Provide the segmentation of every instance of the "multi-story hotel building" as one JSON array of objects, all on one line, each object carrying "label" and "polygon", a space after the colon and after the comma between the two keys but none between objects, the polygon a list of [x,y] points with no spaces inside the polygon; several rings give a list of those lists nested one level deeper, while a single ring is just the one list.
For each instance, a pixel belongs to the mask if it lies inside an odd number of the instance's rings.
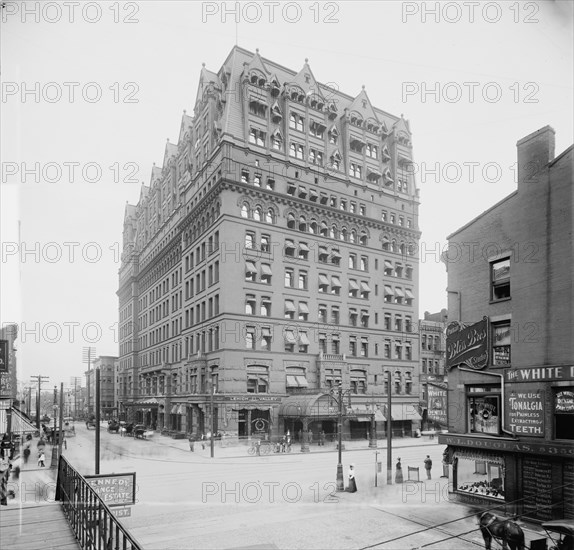
[{"label": "multi-story hotel building", "polygon": [[[354,97],[317,82],[307,60],[298,73],[236,46],[217,73],[202,68],[193,115],[183,114],[177,143],[167,142],[162,166],[153,166],[150,183],[142,187],[138,204],[125,206],[122,263],[119,276],[120,366],[126,389],[121,398],[127,418],[182,433],[209,432],[211,425],[210,393],[214,391],[214,430],[242,436],[305,431],[335,433],[338,408],[330,392],[342,384],[345,402],[345,435],[365,438],[373,415],[381,432],[387,428],[386,394],[393,392],[392,421],[397,433],[409,433],[420,425],[418,375],[418,336],[415,331],[418,307],[418,194],[409,166],[413,155],[408,121],[372,106],[364,88]],[[386,372],[393,373],[389,388]]]},{"label": "multi-story hotel building", "polygon": [[448,409],[449,433],[438,437],[440,442],[448,445],[448,457],[452,463],[453,491],[461,499],[490,507],[499,503],[507,512],[541,520],[574,518],[574,289],[573,203],[573,146],[554,158],[554,130],[546,126],[517,142],[518,189],[450,236],[448,252],[445,256],[448,273],[448,320],[457,320],[447,327]]}]

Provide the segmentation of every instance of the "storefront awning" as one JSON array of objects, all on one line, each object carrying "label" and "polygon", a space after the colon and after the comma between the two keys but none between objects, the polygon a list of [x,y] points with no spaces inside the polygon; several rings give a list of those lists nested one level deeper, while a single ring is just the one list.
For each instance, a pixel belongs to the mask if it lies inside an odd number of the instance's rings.
[{"label": "storefront awning", "polygon": [[421,416],[416,409],[414,404],[410,403],[405,403],[401,404],[391,404],[391,412],[392,420],[395,421],[422,420]]},{"label": "storefront awning", "polygon": [[[33,433],[37,431],[37,429],[19,410],[12,407],[11,424],[11,429],[12,433]],[[7,409],[0,409],[0,433],[7,433]]]},{"label": "storefront awning", "polygon": [[334,400],[327,394],[299,394],[286,397],[282,402],[279,408],[279,416],[285,418],[296,418],[309,417],[315,420],[322,418],[336,418],[338,414],[338,408]]}]

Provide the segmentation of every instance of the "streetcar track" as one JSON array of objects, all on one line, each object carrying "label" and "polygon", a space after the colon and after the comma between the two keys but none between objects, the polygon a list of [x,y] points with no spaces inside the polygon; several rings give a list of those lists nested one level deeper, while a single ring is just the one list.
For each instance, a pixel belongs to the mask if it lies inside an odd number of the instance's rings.
[{"label": "streetcar track", "polygon": [[[483,543],[463,537],[464,533],[458,535],[447,530],[439,525],[440,526],[432,526],[435,524],[415,520],[409,517],[394,513],[373,504],[373,508],[378,511],[421,526],[426,528],[426,530],[422,532],[434,530],[441,532],[443,534],[465,541],[481,548],[483,547]],[[421,535],[421,531],[418,532],[404,535],[378,543],[374,545],[367,546],[359,550],[364,550],[368,548],[373,548],[388,544],[397,540],[410,537],[420,533]],[[467,518],[459,518],[452,521],[460,521]]]}]

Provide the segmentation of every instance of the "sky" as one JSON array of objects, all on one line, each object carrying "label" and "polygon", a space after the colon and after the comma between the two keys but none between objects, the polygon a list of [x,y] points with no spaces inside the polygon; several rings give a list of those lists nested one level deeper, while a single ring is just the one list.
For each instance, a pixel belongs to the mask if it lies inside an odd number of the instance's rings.
[{"label": "sky", "polygon": [[149,183],[152,164],[162,164],[166,139],[177,142],[182,112],[192,113],[202,63],[216,73],[235,44],[298,72],[307,57],[315,78],[353,96],[364,86],[373,106],[409,120],[412,133],[415,180],[420,192],[420,315],[446,307],[446,269],[439,259],[448,235],[516,189],[516,141],[548,124],[556,130],[556,155],[573,144],[573,22],[571,1],[532,1],[468,2],[103,2],[73,3],[7,2],[2,14],[1,42],[2,86],[0,135],[1,183],[0,193],[2,257],[0,277],[0,323],[18,323],[18,378],[25,383],[38,373],[50,377],[49,384],[70,383],[70,377],[83,374],[82,349],[92,345],[98,355],[118,355],[118,280],[125,203],[137,204],[141,183]]}]

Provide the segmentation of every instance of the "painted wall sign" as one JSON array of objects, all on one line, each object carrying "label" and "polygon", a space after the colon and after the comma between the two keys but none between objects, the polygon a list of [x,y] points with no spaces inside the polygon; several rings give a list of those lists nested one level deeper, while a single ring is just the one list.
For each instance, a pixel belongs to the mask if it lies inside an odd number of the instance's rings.
[{"label": "painted wall sign", "polygon": [[452,368],[463,363],[470,368],[478,370],[485,368],[488,364],[488,320],[485,316],[482,320],[471,325],[464,324],[457,321],[450,323],[446,330],[446,365],[448,369]]},{"label": "painted wall sign", "polygon": [[441,385],[429,383],[427,384],[428,399],[427,418],[432,420],[442,425],[446,426],[448,425],[447,416],[447,389],[446,384]]},{"label": "painted wall sign", "polygon": [[91,475],[84,476],[86,480],[107,506],[121,506],[135,504],[135,472],[131,473]]},{"label": "painted wall sign", "polygon": [[9,365],[8,360],[8,348],[9,342],[6,340],[0,340],[0,372],[7,373]]},{"label": "painted wall sign", "polygon": [[443,444],[463,447],[480,448],[484,449],[518,453],[529,453],[546,455],[551,456],[566,456],[574,459],[574,447],[570,444],[561,444],[554,442],[549,444],[545,443],[523,443],[519,441],[498,439],[499,438],[473,438],[460,435],[461,436],[444,434],[439,436],[439,444]]},{"label": "painted wall sign", "polygon": [[574,380],[574,366],[554,366],[552,367],[539,367],[519,368],[509,369],[504,372],[505,380],[508,382],[537,382],[549,380]]},{"label": "painted wall sign", "polygon": [[508,405],[505,410],[506,421],[505,423],[508,430],[519,435],[524,435],[536,437],[544,437],[544,392],[522,391],[515,388],[509,393],[507,403]]},{"label": "painted wall sign", "polygon": [[561,391],[556,394],[555,403],[555,413],[574,413],[574,392],[570,391]]}]

